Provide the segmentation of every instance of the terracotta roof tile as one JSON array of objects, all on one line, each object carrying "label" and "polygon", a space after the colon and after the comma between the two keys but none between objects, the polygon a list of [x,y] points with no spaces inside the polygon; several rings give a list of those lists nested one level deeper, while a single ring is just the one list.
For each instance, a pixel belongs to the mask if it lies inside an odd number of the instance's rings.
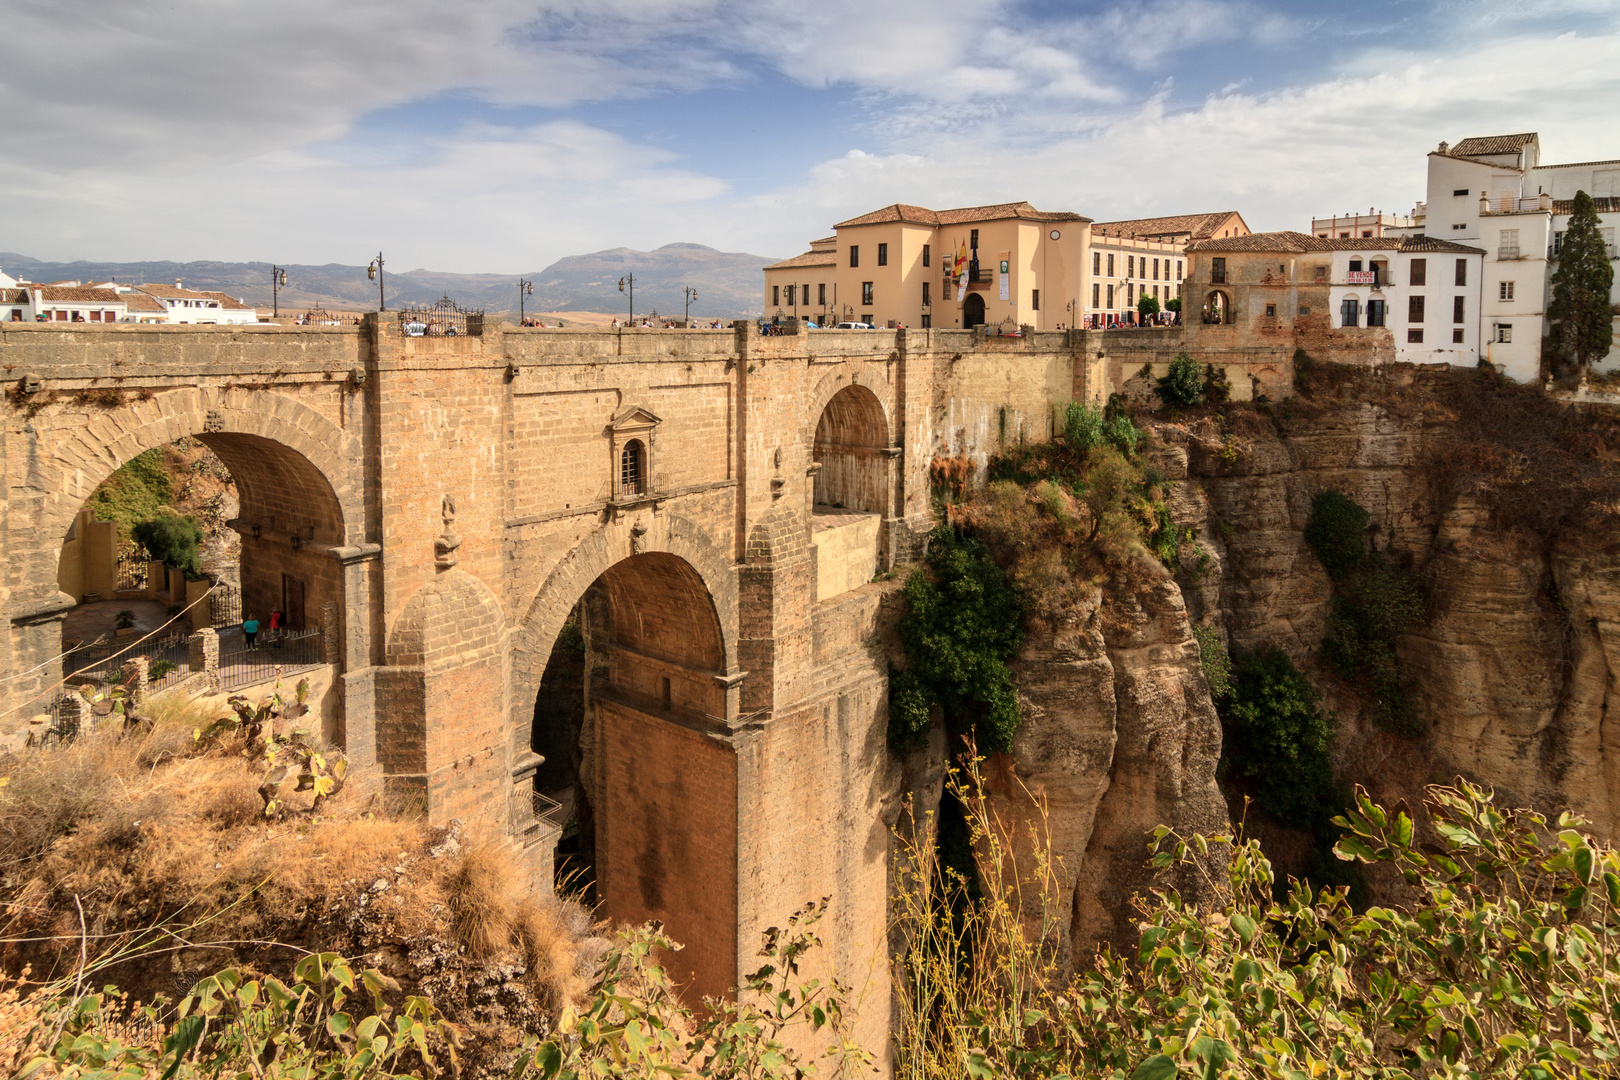
[{"label": "terracotta roof tile", "polygon": [[1115,236],[1155,237],[1160,236],[1187,236],[1194,240],[1208,239],[1223,222],[1235,215],[1241,218],[1237,211],[1207,213],[1123,220],[1093,224],[1093,233]]},{"label": "terracotta roof tile", "polygon": [[[1602,196],[1593,198],[1595,210],[1599,213],[1611,213],[1620,212],[1620,196]],[[1554,199],[1553,204],[1553,213],[1558,214],[1569,214],[1573,212],[1573,199],[1559,200]]]},{"label": "terracotta roof tile", "polygon": [[113,290],[83,287],[38,286],[44,302],[80,302],[103,303],[123,303],[122,297]]},{"label": "terracotta roof tile", "polygon": [[1299,252],[1334,250],[1329,241],[1296,231],[1278,231],[1266,233],[1254,233],[1242,236],[1215,238],[1192,242],[1188,247],[1189,251],[1223,252],[1266,251]]},{"label": "terracotta roof tile", "polygon": [[1072,212],[1049,212],[1036,210],[1028,201],[934,211],[910,204],[892,204],[881,209],[837,224],[835,228],[896,222],[938,226],[997,220],[1018,219],[1047,222],[1056,221],[1077,221],[1086,222],[1092,220]]},{"label": "terracotta roof tile", "polygon": [[231,310],[247,310],[251,311],[256,309],[222,292],[213,291],[202,294],[219,301],[222,309]]},{"label": "terracotta roof tile", "polygon": [[178,287],[153,284],[140,284],[132,287],[153,297],[173,299],[217,299],[216,294],[196,291]]},{"label": "terracotta roof tile", "polygon": [[1466,138],[1449,148],[1447,153],[1452,156],[1470,157],[1483,155],[1516,154],[1527,144],[1537,140],[1537,134],[1532,132],[1516,134]]},{"label": "terracotta roof tile", "polygon": [[1406,253],[1417,252],[1433,252],[1485,255],[1484,249],[1469,246],[1421,234],[1403,238],[1399,250]]},{"label": "terracotta roof tile", "polygon": [[151,296],[138,291],[130,291],[117,294],[120,300],[124,302],[128,311],[161,313],[167,311],[166,307]]},{"label": "terracotta roof tile", "polygon": [[815,266],[836,266],[837,256],[835,252],[826,252],[810,251],[789,259],[768,265],[763,269],[768,270],[786,269]]},{"label": "terracotta roof tile", "polygon": [[12,288],[8,289],[0,289],[0,303],[24,303],[28,302],[28,294],[26,289],[20,288]]}]

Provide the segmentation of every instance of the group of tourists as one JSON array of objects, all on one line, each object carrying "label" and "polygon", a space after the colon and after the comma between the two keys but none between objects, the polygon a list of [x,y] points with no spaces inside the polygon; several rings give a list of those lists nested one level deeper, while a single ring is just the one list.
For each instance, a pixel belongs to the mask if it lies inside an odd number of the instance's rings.
[{"label": "group of tourists", "polygon": [[[269,625],[265,632],[265,639],[272,648],[279,648],[286,631],[284,614],[278,610],[272,610],[268,621]],[[261,622],[254,613],[248,613],[241,625],[247,649],[256,651],[258,647],[257,641],[261,630]]]}]

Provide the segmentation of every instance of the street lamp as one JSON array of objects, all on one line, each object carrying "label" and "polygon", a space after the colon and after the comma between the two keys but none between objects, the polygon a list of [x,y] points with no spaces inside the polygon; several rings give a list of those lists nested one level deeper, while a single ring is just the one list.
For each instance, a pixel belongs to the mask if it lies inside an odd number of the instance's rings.
[{"label": "street lamp", "polygon": [[629,324],[633,324],[633,301],[634,277],[633,273],[620,278],[618,282],[619,291],[628,293],[629,307]]},{"label": "street lamp", "polygon": [[282,267],[272,265],[273,312],[273,317],[279,315],[278,296],[279,287],[284,287],[287,282],[286,272]]},{"label": "street lamp", "polygon": [[520,303],[520,326],[524,324],[524,301],[525,295],[533,296],[533,283],[520,277],[518,284],[518,288]]},{"label": "street lamp", "polygon": [[386,310],[383,271],[384,260],[380,252],[367,268],[367,275],[369,279],[377,281],[379,288],[379,310]]},{"label": "street lamp", "polygon": [[690,317],[690,305],[693,300],[697,298],[697,290],[691,286],[684,289],[685,297],[685,320],[689,329]]}]

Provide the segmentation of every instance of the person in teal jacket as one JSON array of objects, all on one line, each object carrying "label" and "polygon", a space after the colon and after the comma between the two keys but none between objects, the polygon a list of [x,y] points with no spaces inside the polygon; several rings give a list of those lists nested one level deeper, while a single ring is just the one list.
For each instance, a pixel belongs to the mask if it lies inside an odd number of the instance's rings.
[{"label": "person in teal jacket", "polygon": [[259,623],[255,615],[249,614],[242,624],[244,636],[249,649],[256,649],[256,637],[259,627]]}]

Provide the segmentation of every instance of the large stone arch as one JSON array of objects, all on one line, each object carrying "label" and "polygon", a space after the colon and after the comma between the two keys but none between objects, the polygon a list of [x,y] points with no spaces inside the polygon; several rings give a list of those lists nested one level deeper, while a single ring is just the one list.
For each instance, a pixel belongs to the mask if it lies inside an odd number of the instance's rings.
[{"label": "large stone arch", "polygon": [[[45,429],[34,434],[35,439],[51,445],[35,447],[31,458],[27,484],[45,500],[38,522],[40,537],[48,544],[59,544],[86,498],[112,473],[140,453],[186,436],[197,436],[212,444],[229,445],[233,436],[262,440],[292,452],[324,480],[341,511],[340,534],[326,542],[340,546],[363,541],[365,522],[361,485],[359,442],[320,413],[284,394],[266,390],[187,388],[167,391],[94,415],[89,423],[69,431]],[[237,463],[254,452],[253,444],[242,443]]]},{"label": "large stone arch", "polygon": [[808,458],[814,443],[815,435],[822,416],[828,405],[837,394],[853,385],[861,385],[872,392],[882,409],[885,435],[890,446],[898,442],[898,434],[894,423],[895,405],[893,398],[893,385],[884,366],[872,362],[851,360],[839,365],[817,381],[803,419],[803,440]]},{"label": "large stone arch", "polygon": [[532,706],[553,648],[570,612],[592,583],[617,564],[637,553],[659,551],[679,557],[691,566],[706,586],[721,630],[725,673],[737,672],[739,620],[736,573],[724,553],[700,525],[678,514],[664,513],[633,517],[627,515],[582,539],[559,562],[537,592],[515,630],[511,650],[513,723],[518,732],[527,733]]}]

